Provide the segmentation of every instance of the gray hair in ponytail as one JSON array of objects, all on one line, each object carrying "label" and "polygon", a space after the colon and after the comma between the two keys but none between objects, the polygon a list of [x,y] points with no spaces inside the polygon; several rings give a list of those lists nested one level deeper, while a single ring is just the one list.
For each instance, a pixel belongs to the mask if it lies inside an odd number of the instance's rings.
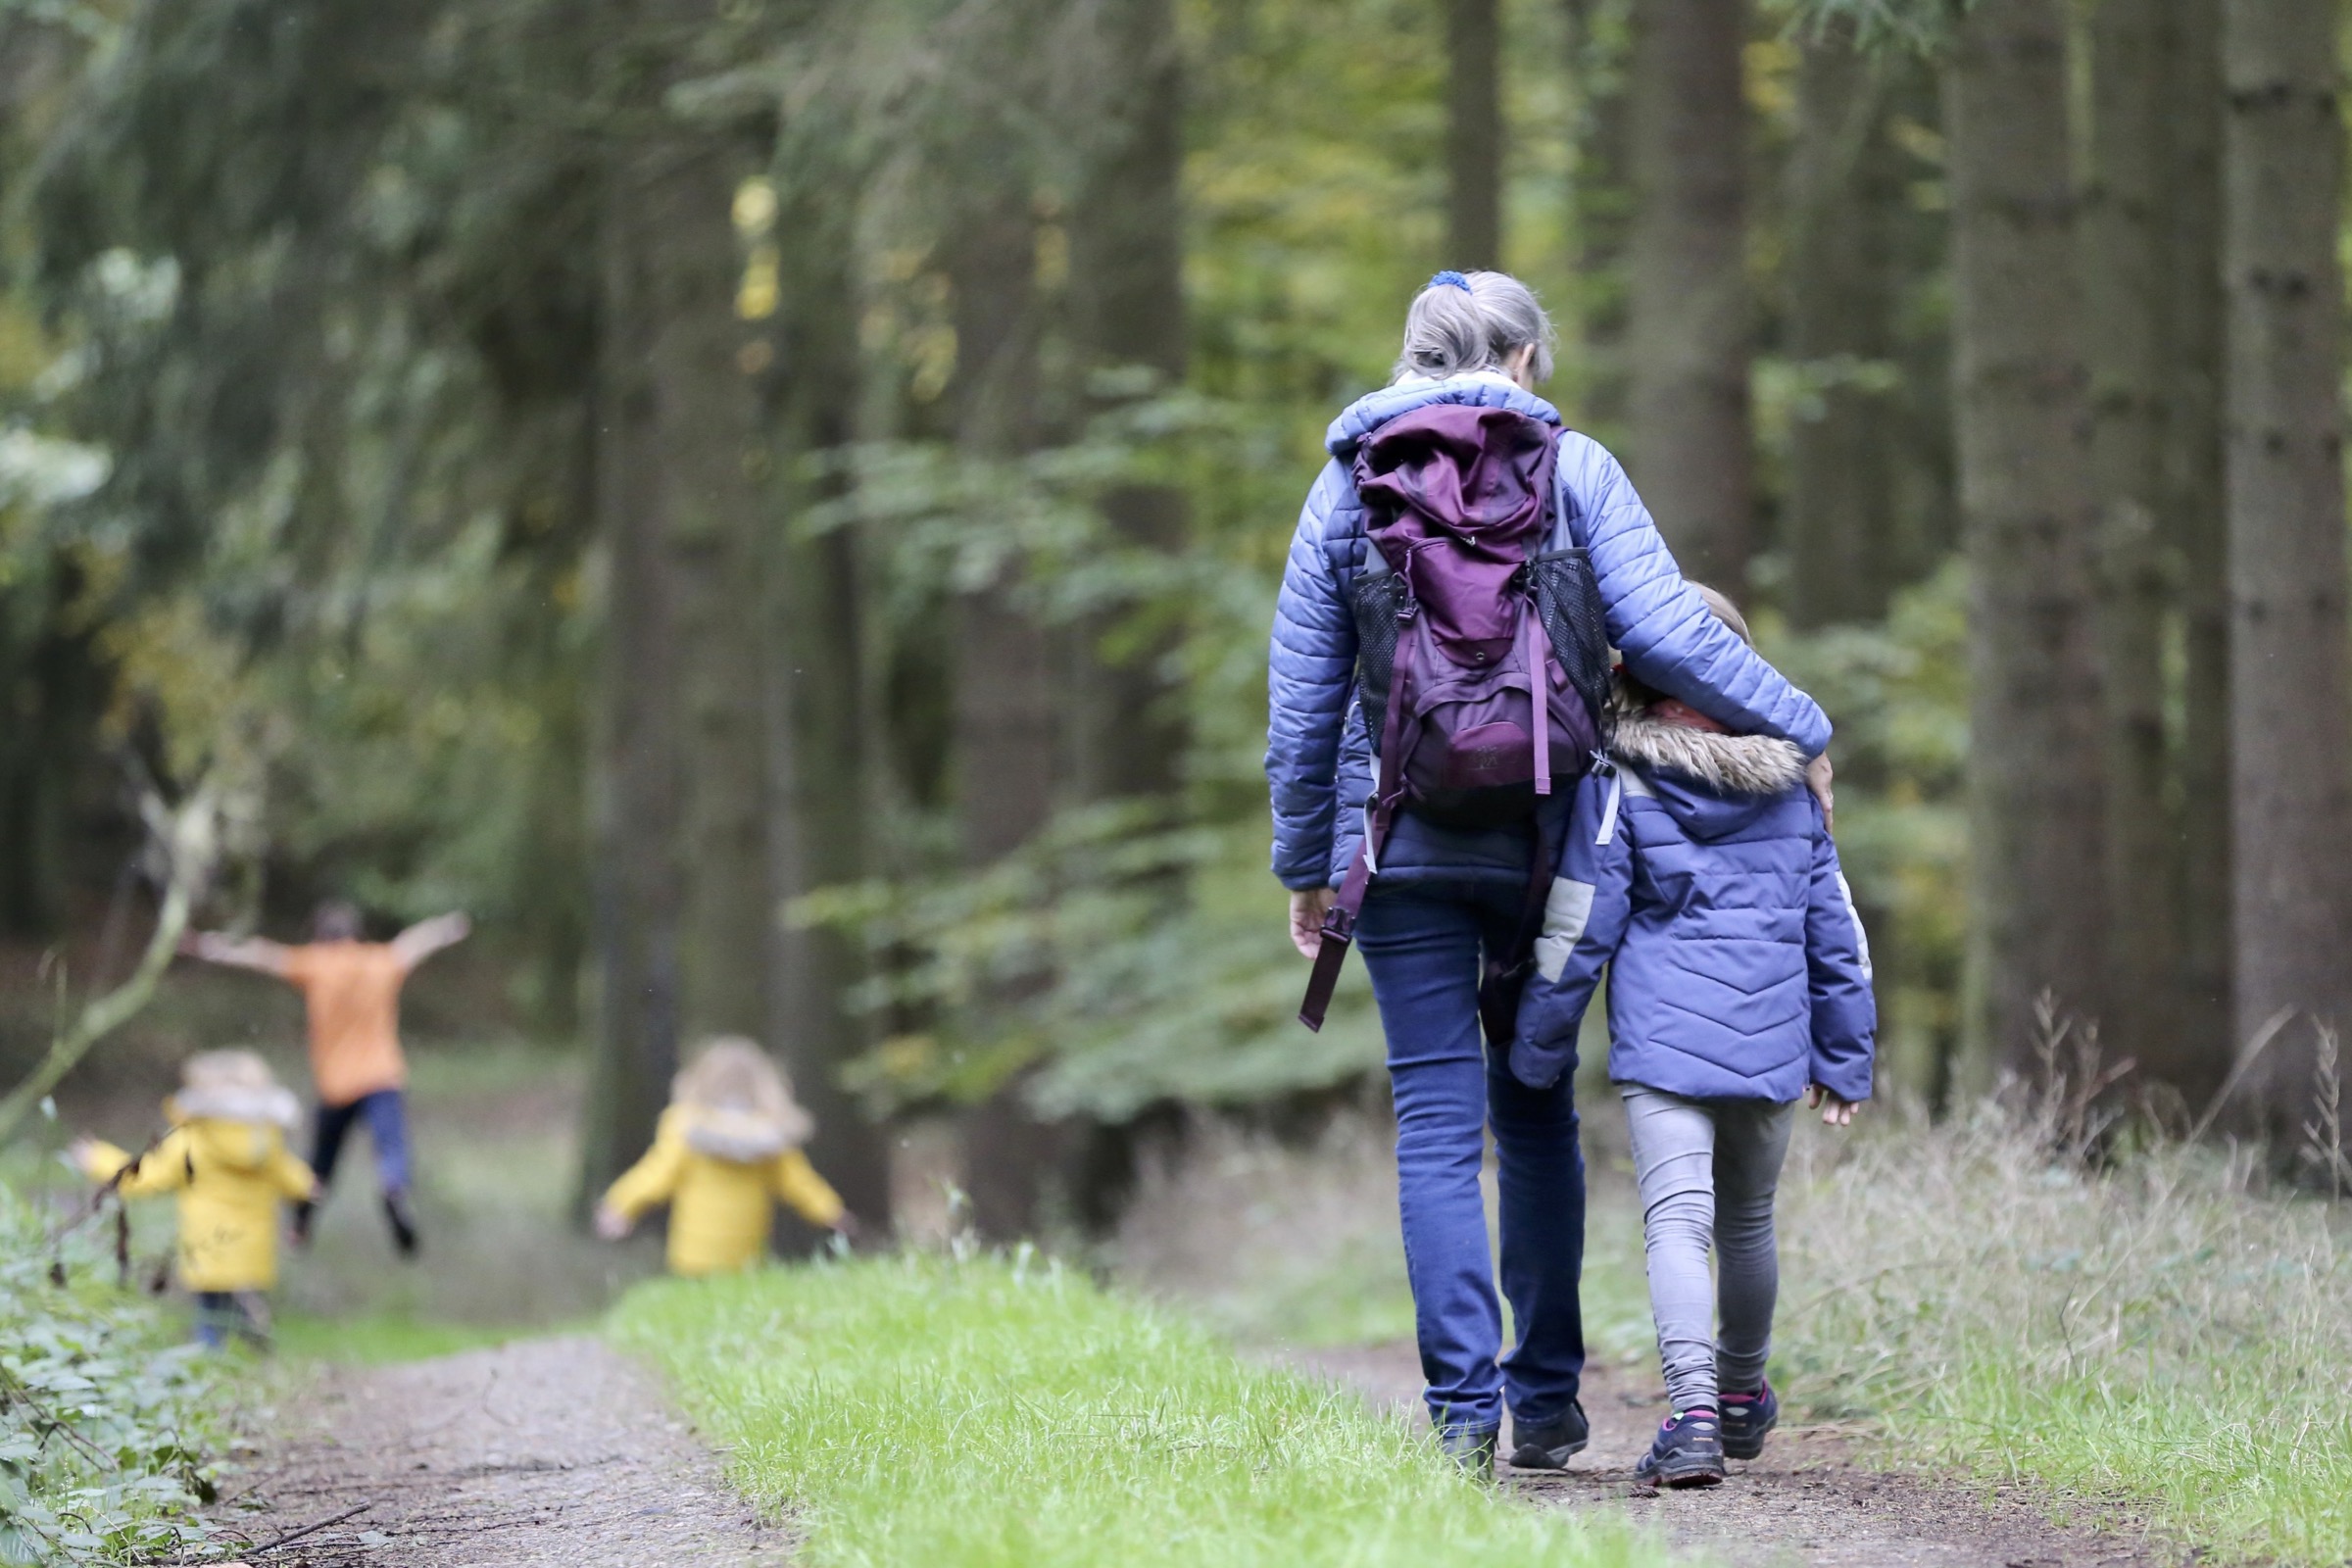
[{"label": "gray hair in ponytail", "polygon": [[1442,272],[1416,296],[1408,312],[1401,353],[1393,372],[1396,379],[1411,375],[1439,378],[1502,368],[1505,361],[1524,348],[1534,346],[1533,377],[1540,383],[1551,377],[1557,332],[1533,291],[1508,273],[1475,270],[1466,274]]}]

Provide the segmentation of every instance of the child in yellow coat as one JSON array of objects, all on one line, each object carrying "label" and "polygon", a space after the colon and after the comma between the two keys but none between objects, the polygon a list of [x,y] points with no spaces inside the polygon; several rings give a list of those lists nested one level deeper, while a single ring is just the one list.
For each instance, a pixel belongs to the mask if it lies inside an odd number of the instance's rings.
[{"label": "child in yellow coat", "polygon": [[610,1188],[596,1213],[597,1230],[607,1240],[625,1238],[644,1211],[666,1200],[671,1206],[666,1257],[671,1272],[688,1277],[753,1267],[765,1254],[774,1200],[780,1199],[812,1224],[848,1235],[855,1226],[834,1190],[815,1171],[800,1148],[813,1131],[812,1119],[794,1100],[784,1073],[748,1038],[715,1039],[673,1082],[671,1104],[662,1112],[651,1150]]},{"label": "child in yellow coat", "polygon": [[276,1083],[265,1061],[248,1051],[201,1052],[182,1064],[182,1089],[164,1103],[171,1131],[138,1155],[92,1138],[77,1139],[69,1152],[90,1180],[112,1184],[125,1198],[177,1193],[176,1281],[197,1300],[197,1340],[218,1348],[232,1328],[256,1343],[267,1343],[270,1322],[266,1294],[276,1284],[279,1203],[316,1200],[318,1184],[309,1166],[287,1150],[284,1135],[299,1116],[294,1096]]}]

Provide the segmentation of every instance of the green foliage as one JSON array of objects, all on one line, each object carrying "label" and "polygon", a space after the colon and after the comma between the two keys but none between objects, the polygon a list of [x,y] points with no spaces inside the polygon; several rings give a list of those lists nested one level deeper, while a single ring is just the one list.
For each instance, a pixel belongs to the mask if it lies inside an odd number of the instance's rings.
[{"label": "green foliage", "polygon": [[1768,9],[1784,13],[1792,26],[1823,28],[1840,24],[1851,28],[1853,37],[1864,48],[1904,48],[1930,54],[1947,44],[1958,19],[1976,4],[1976,0],[1768,0]]},{"label": "green foliage", "polygon": [[91,1564],[214,1554],[196,1509],[211,1497],[224,1415],[219,1359],[172,1340],[179,1329],[152,1300],[112,1286],[113,1262],[87,1225],[55,1250],[46,1240],[38,1211],[14,1189],[0,1184],[0,1564]]},{"label": "green foliage", "polygon": [[1525,1507],[1464,1479],[1402,1422],[1374,1416],[1355,1393],[1243,1363],[1203,1331],[1102,1292],[1078,1273],[1025,1254],[1010,1260],[906,1257],[640,1287],[616,1309],[612,1332],[667,1368],[686,1403],[732,1453],[736,1479],[767,1510],[790,1509],[811,1565],[924,1563],[956,1568],[1102,1564],[1422,1565],[1434,1551],[1537,1564],[1631,1564],[1664,1559],[1621,1522]]},{"label": "green foliage", "polygon": [[2339,1371],[2352,1357],[2352,1218],[2343,1205],[2266,1193],[2252,1152],[2122,1145],[2108,1167],[2090,1172],[2050,1157],[2063,1133],[2047,1114],[2021,1120],[1988,1107],[1937,1128],[1901,1118],[1855,1142],[1848,1156],[1796,1164],[1783,1183],[1785,1298],[1777,1345],[1783,1386],[1826,1413],[1868,1413],[1915,1456],[1969,1466],[1990,1482],[2026,1478],[2090,1507],[2121,1503],[2210,1558],[2316,1566],[2352,1556],[2352,1433]]},{"label": "green foliage", "polygon": [[[1034,841],[977,875],[872,883],[799,900],[796,916],[859,928],[879,956],[897,955],[859,998],[868,1008],[934,1019],[933,1028],[887,1039],[860,1067],[856,1084],[885,1107],[941,1095],[957,1100],[981,1099],[1022,1068],[1042,1066],[1029,1091],[1044,1110],[1124,1120],[1153,1102],[1241,1103],[1336,1084],[1379,1066],[1382,1046],[1358,967],[1321,1035],[1308,1036],[1294,1022],[1304,972],[1283,930],[1281,905],[1266,893],[1261,827],[1253,820],[1228,828],[1156,822],[1147,809],[1118,806],[1066,813]],[[1016,1010],[987,1004],[1009,992],[1031,998]]]},{"label": "green foliage", "polygon": [[1882,1077],[1896,1091],[1941,1102],[1951,1093],[1965,932],[1966,813],[1964,768],[1968,745],[1967,573],[1956,558],[1926,582],[1898,594],[1886,621],[1801,636],[1765,628],[1767,655],[1837,717],[1838,841],[1841,862],[1868,923],[1882,934],[1886,970],[1880,974]]}]

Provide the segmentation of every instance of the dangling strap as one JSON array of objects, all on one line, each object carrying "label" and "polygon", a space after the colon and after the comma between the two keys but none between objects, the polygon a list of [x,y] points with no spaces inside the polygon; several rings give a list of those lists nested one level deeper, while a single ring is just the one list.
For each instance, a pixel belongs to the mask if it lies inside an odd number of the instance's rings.
[{"label": "dangling strap", "polygon": [[1518,1004],[1528,976],[1534,966],[1534,945],[1541,935],[1545,906],[1556,870],[1559,843],[1552,827],[1541,812],[1537,815],[1530,871],[1520,920],[1509,951],[1487,957],[1476,1002],[1482,1025],[1491,1049],[1507,1054],[1516,1032]]},{"label": "dangling strap", "polygon": [[1399,637],[1381,740],[1378,781],[1366,815],[1365,830],[1321,930],[1321,941],[1298,1017],[1310,1031],[1320,1032],[1351,943],[1354,927],[1403,793],[1402,757],[1409,739],[1417,739],[1419,724],[1405,717],[1412,701],[1410,678],[1412,641],[1409,623]]},{"label": "dangling strap", "polygon": [[1530,679],[1531,690],[1534,789],[1539,798],[1548,797],[1552,791],[1548,732],[1549,643],[1540,625],[1535,601],[1531,595],[1521,606],[1521,636],[1523,662]]}]

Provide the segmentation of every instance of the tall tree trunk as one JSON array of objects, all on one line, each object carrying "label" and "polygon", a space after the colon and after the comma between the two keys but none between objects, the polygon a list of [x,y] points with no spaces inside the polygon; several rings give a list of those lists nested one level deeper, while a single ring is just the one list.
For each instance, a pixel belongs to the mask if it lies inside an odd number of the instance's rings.
[{"label": "tall tree trunk", "polygon": [[[1089,373],[1149,370],[1153,394],[1181,386],[1187,364],[1187,325],[1181,274],[1182,81],[1172,0],[1111,0],[1098,9],[1102,91],[1096,151],[1071,213],[1072,330],[1078,363]],[[1075,751],[1077,794],[1091,800],[1172,796],[1178,787],[1186,732],[1181,696],[1166,666],[1176,648],[1172,631],[1158,629],[1138,637],[1131,606],[1081,628],[1089,644]],[[1186,527],[1184,493],[1172,485],[1132,485],[1106,496],[1103,513],[1111,535],[1123,547],[1171,556],[1182,550]],[[1098,412],[1113,409],[1130,394],[1121,388],[1089,399]]]},{"label": "tall tree trunk", "polygon": [[[964,862],[983,868],[1022,846],[1047,823],[1054,804],[1056,746],[1051,649],[1046,630],[1016,594],[1016,564],[1003,580],[963,594],[956,606],[953,738],[955,809]],[[1017,150],[1002,147],[956,226],[952,266],[958,357],[955,388],[957,444],[971,457],[1007,459],[1033,447],[1039,437],[1040,304],[1035,285],[1036,229],[1029,187]],[[1014,1083],[969,1112],[965,1126],[965,1181],[978,1230],[994,1241],[1033,1232],[1054,1151]]]},{"label": "tall tree trunk", "polygon": [[665,172],[645,194],[633,220],[647,229],[655,317],[649,353],[661,444],[660,470],[676,600],[684,734],[686,889],[683,1020],[690,1040],[720,1034],[760,1035],[769,1018],[767,989],[777,928],[766,839],[765,682],[760,536],[766,523],[760,486],[766,445],[756,391],[736,363],[744,332],[734,308],[741,268],[729,213],[735,188],[752,164],[748,150],[722,134],[669,138]]},{"label": "tall tree trunk", "polygon": [[1750,548],[1754,498],[1749,400],[1750,308],[1744,270],[1745,107],[1740,70],[1748,10],[1742,0],[1635,0],[1631,93],[1633,175],[1637,202],[1631,243],[1632,473],[1685,571],[1737,595],[1743,589]]},{"label": "tall tree trunk", "polygon": [[[2338,101],[2337,6],[2330,0],[2224,0],[2227,215],[2225,252],[2229,353],[2227,478],[2232,617],[2231,667],[2237,1034],[2242,1041],[2278,1009],[2288,1006],[2339,1028],[2352,1023],[2352,725],[2347,685],[2345,498],[2341,468],[2342,284],[2338,256],[2343,152]],[[2300,1027],[2274,1049],[2265,1080],[2273,1122],[2290,1127],[2308,1099],[2309,1032]]]},{"label": "tall tree trunk", "polygon": [[[1109,0],[1096,10],[1096,139],[1072,213],[1071,329],[1078,367],[1093,375],[1150,370],[1150,390],[1162,393],[1182,385],[1187,362],[1187,325],[1182,281],[1182,74],[1172,0]],[[1163,620],[1165,606],[1121,605],[1084,623],[1072,750],[1078,800],[1148,803],[1169,821],[1179,801],[1187,728],[1182,689],[1171,676],[1181,629]],[[1114,1226],[1137,1174],[1133,1128],[1095,1124],[1072,1128],[1061,1174],[1073,1216],[1089,1234],[1105,1234]],[[1184,548],[1187,519],[1184,492],[1174,486],[1138,484],[1119,488],[1103,499],[1104,521],[1118,546],[1173,560]],[[1131,394],[1098,382],[1089,405],[1105,413]],[[1171,883],[1164,894],[1179,901],[1185,890]]]},{"label": "tall tree trunk", "polygon": [[1800,403],[1792,434],[1785,535],[1789,559],[1788,605],[1792,620],[1802,628],[1880,618],[1908,565],[1895,496],[1896,464],[1904,442],[1894,381],[1898,273],[1895,226],[1903,200],[1904,168],[1888,133],[1890,62],[1876,62],[1860,52],[1848,23],[1806,35],[1798,73],[1795,137],[1789,162],[1790,236],[1787,306],[1790,352],[1808,395]]},{"label": "tall tree trunk", "polygon": [[1501,268],[1503,127],[1498,0],[1446,0],[1447,78],[1448,252],[1446,266],[1465,270]]},{"label": "tall tree trunk", "polygon": [[2099,1014],[2105,962],[2102,718],[2094,619],[2093,555],[2096,515],[2089,481],[2085,390],[2080,343],[2067,101],[2068,69],[2064,0],[1981,0],[1962,20],[1948,70],[1947,110],[1954,252],[1955,398],[1961,508],[1971,573],[1971,1038],[2013,1064],[2031,1065],[2034,1000],[2046,990],[2078,1017]]},{"label": "tall tree trunk", "polygon": [[650,236],[637,214],[663,171],[638,156],[621,160],[605,192],[600,244],[603,254],[597,402],[596,505],[606,563],[606,615],[596,808],[595,938],[602,984],[599,1030],[584,1123],[580,1202],[582,1211],[648,1143],[677,1064],[680,998],[678,927],[681,893],[676,850],[681,812],[675,694],[677,645],[659,463],[658,402],[650,370]]},{"label": "tall tree trunk", "polygon": [[[864,706],[868,686],[861,609],[867,601],[857,533],[844,527],[810,538],[779,527],[768,536],[778,673],[770,688],[771,851],[779,899],[858,881],[870,873],[867,826],[872,800]],[[891,1211],[889,1137],[841,1086],[841,1072],[869,1043],[865,1024],[848,1004],[865,969],[858,942],[830,927],[784,929],[768,1032],[793,1071],[799,1097],[817,1121],[809,1157],[868,1229],[887,1235]],[[843,449],[855,438],[858,357],[846,227],[810,201],[778,225],[785,250],[786,347],[779,368],[788,477],[802,457]],[[782,489],[795,505],[816,499],[787,478]]]},{"label": "tall tree trunk", "polygon": [[2220,0],[2169,0],[2165,51],[2171,155],[2161,228],[2168,234],[2168,406],[2162,525],[2179,561],[2184,670],[2179,766],[2181,885],[2176,894],[2180,922],[2179,1054],[2152,1068],[2200,1108],[2218,1089],[2230,1062],[2232,1034],[2231,835],[2220,826],[2230,821],[2230,628],[2229,562],[2223,441],[2224,318],[2222,287],[2222,92]]},{"label": "tall tree trunk", "polygon": [[1627,323],[1626,249],[1632,208],[1629,92],[1629,0],[1566,0],[1569,64],[1574,112],[1570,211],[1576,267],[1574,293],[1579,353],[1569,358],[1580,425],[1605,444],[1623,445],[1630,398],[1624,347]]},{"label": "tall tree trunk", "polygon": [[2173,366],[2168,351],[2172,264],[2164,191],[2177,176],[2168,147],[2168,119],[2179,110],[2164,78],[2167,0],[2102,0],[2091,20],[2092,77],[2091,174],[2083,206],[2082,237],[2091,371],[2092,455],[2098,501],[2099,635],[2105,704],[2106,843],[2111,986],[2104,1021],[2107,1041],[2158,1078],[2170,1078],[2179,1059],[2180,843],[2171,811],[2164,651],[2172,586],[2168,544],[2161,525]]}]

